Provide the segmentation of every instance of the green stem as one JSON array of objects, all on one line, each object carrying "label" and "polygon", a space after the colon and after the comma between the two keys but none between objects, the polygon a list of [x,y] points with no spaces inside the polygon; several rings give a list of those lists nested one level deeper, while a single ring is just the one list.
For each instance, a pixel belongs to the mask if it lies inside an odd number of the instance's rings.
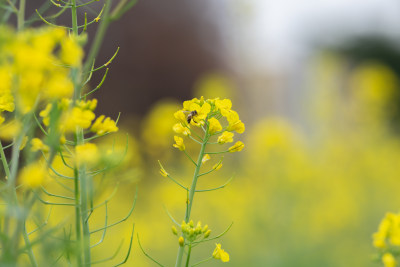
[{"label": "green stem", "polygon": [[187,257],[186,264],[185,266],[188,267],[189,265],[190,260],[191,252],[192,247],[191,244],[189,244]]},{"label": "green stem", "polygon": [[[110,23],[109,14],[111,10],[111,1],[109,0],[105,0],[105,7],[103,13],[103,19],[100,20],[100,23],[96,33],[95,38],[92,44],[87,58],[83,68],[83,72],[86,73],[89,71],[92,65],[94,60],[98,54],[104,38],[108,27]],[[85,76],[83,80],[87,80]]]},{"label": "green stem", "polygon": [[[81,213],[80,200],[79,179],[78,169],[75,169],[74,172],[75,179],[74,182],[74,186],[75,208],[75,219],[76,239],[77,241],[82,240],[81,235],[81,223],[80,225],[81,219]],[[80,251],[81,251],[78,247],[77,256],[77,264],[78,266],[82,266],[82,259]],[[82,245],[78,241],[79,246]]]},{"label": "green stem", "polygon": [[[25,243],[25,245],[27,248],[27,253],[31,263],[33,267],[38,267],[38,265],[36,259],[32,250],[31,242],[30,242],[28,234],[26,228],[26,218],[25,216],[23,221],[22,228],[22,232]],[[34,198],[32,197],[30,201],[28,201],[28,208],[30,209],[32,206],[34,202]]]},{"label": "green stem", "polygon": [[[204,139],[203,139],[196,166],[193,177],[192,184],[190,188],[189,195],[187,201],[187,207],[185,217],[185,222],[188,223],[190,218],[191,210],[196,189],[197,180],[199,176],[199,172],[202,164],[202,161],[207,143],[209,138],[208,129],[208,123],[207,125],[205,135]],[[182,263],[182,260],[184,252],[184,247],[186,246],[179,246],[175,267],[180,267]],[[189,258],[189,253],[188,256]]]},{"label": "green stem", "polygon": [[78,36],[78,28],[77,17],[77,13],[76,0],[71,0],[71,10],[72,28],[73,34],[76,36]]},{"label": "green stem", "polygon": [[[86,219],[88,215],[89,207],[88,198],[87,200],[88,194],[88,183],[87,179],[90,179],[86,175],[86,167],[83,165],[78,167],[78,177],[80,188],[79,186],[80,194],[80,224],[82,228],[82,233],[81,237],[82,237],[81,243],[83,252],[84,266],[90,266],[91,259],[90,244],[90,236],[89,221]],[[80,145],[84,143],[84,137],[83,130],[79,129],[77,132],[77,144]]]},{"label": "green stem", "polygon": [[5,155],[3,145],[2,147],[1,139],[0,142],[0,151],[1,159],[7,179],[10,177],[10,171],[8,163]]},{"label": "green stem", "polygon": [[17,25],[18,31],[19,31],[23,30],[25,21],[25,0],[20,0],[19,4],[19,8],[17,16]]}]

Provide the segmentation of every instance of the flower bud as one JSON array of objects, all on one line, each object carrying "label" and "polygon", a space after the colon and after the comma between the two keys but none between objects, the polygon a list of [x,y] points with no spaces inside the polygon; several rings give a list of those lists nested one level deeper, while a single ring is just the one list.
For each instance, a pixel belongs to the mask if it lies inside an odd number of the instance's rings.
[{"label": "flower bud", "polygon": [[176,234],[178,233],[176,227],[174,226],[172,226],[172,232],[174,235],[178,235]]},{"label": "flower bud", "polygon": [[204,238],[208,238],[210,236],[211,232],[211,230],[207,230],[204,235]]},{"label": "flower bud", "polygon": [[189,226],[193,228],[194,227],[194,223],[192,219],[191,221],[190,219]]},{"label": "flower bud", "polygon": [[205,225],[202,231],[203,231],[204,234],[208,229],[208,225]]},{"label": "flower bud", "polygon": [[184,239],[181,235],[178,240],[180,246],[183,247],[184,245]]}]

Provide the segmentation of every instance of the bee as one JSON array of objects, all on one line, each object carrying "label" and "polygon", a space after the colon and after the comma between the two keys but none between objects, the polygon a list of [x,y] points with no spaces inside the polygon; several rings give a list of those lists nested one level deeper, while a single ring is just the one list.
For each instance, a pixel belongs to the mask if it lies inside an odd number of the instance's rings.
[{"label": "bee", "polygon": [[190,123],[194,116],[196,116],[198,114],[196,110],[193,111],[192,111],[188,114],[187,118],[187,122]]}]

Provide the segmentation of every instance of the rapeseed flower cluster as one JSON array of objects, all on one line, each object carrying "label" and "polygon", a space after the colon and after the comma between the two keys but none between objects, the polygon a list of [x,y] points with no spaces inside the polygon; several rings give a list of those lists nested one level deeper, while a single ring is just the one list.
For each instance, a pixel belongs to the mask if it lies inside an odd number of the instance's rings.
[{"label": "rapeseed flower cluster", "polygon": [[381,260],[385,267],[393,267],[397,266],[396,260],[393,254],[393,251],[398,251],[400,244],[400,214],[387,213],[379,225],[377,232],[373,234],[373,245],[382,251]]},{"label": "rapeseed flower cluster", "polygon": [[[71,36],[67,35],[66,31],[58,28],[50,28],[30,29],[17,33],[9,28],[2,26],[0,29],[0,80],[2,81],[0,87],[0,112],[13,112],[16,108],[21,115],[26,114],[35,109],[36,106],[43,102],[51,102],[58,99],[72,97],[74,90],[74,84],[70,76],[71,71],[71,67],[79,67],[83,56],[83,50],[79,44]],[[4,117],[2,113],[0,122],[4,122]]]},{"label": "rapeseed flower cluster", "polygon": [[[231,109],[232,105],[231,100],[227,99],[220,100],[219,98],[205,100],[202,96],[200,99],[194,98],[194,99],[183,102],[183,108],[174,113],[174,117],[179,121],[173,127],[174,132],[187,137],[192,135],[192,127],[202,128],[207,127],[209,136],[218,135],[217,141],[220,145],[233,142],[234,132],[239,133],[243,133],[245,130],[245,124],[241,121],[237,112]],[[184,139],[176,135],[174,138],[176,143],[172,145],[182,151],[185,150]],[[244,145],[240,140],[232,146],[228,148],[228,152],[235,152],[243,150]],[[226,126],[222,126],[225,122]]]}]

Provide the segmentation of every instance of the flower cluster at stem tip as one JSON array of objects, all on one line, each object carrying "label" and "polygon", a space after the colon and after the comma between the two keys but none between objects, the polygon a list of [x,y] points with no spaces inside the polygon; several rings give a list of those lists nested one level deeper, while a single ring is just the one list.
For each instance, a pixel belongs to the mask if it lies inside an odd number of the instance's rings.
[{"label": "flower cluster at stem tip", "polygon": [[387,213],[380,223],[379,227],[377,232],[373,234],[373,245],[377,248],[381,250],[381,260],[385,267],[393,267],[397,266],[396,260],[393,254],[398,255],[398,251],[400,247],[400,214]]},{"label": "flower cluster at stem tip", "polygon": [[[191,127],[200,127],[207,130],[210,136],[218,135],[217,142],[220,144],[231,143],[233,142],[234,132],[241,133],[245,131],[244,123],[241,121],[237,112],[231,109],[232,105],[231,100],[227,99],[222,100],[218,98],[205,100],[202,96],[200,99],[194,98],[194,99],[183,102],[183,108],[174,113],[174,116],[179,122],[174,125],[173,129],[175,133],[185,136],[192,136],[192,131]],[[174,136],[175,142],[173,146],[182,151],[185,150],[184,142],[182,137]],[[227,152],[235,152],[240,151],[244,148],[244,144],[240,140],[232,146],[228,148]],[[221,126],[226,122],[227,126]]]},{"label": "flower cluster at stem tip", "polygon": [[[97,99],[86,100],[86,97],[81,97],[76,89],[80,79],[74,72],[81,69],[84,52],[81,44],[85,42],[85,35],[79,37],[70,35],[65,29],[44,27],[36,29],[28,29],[17,32],[6,26],[0,26],[0,139],[8,142],[20,140],[19,150],[27,147],[33,152],[39,152],[52,154],[56,151],[62,152],[65,145],[76,145],[75,151],[67,150],[72,156],[71,162],[77,165],[100,163],[100,154],[95,145],[89,141],[105,134],[119,131],[115,121],[103,115],[97,117],[94,111],[97,105]],[[19,181],[31,188],[38,188],[45,180],[46,167],[43,161],[33,160],[19,173]],[[34,136],[26,126],[36,125],[43,131],[43,137]],[[78,144],[74,137],[77,131],[82,131],[84,136],[90,134],[90,138],[85,138]],[[107,157],[103,156],[102,160],[106,161]]]}]

